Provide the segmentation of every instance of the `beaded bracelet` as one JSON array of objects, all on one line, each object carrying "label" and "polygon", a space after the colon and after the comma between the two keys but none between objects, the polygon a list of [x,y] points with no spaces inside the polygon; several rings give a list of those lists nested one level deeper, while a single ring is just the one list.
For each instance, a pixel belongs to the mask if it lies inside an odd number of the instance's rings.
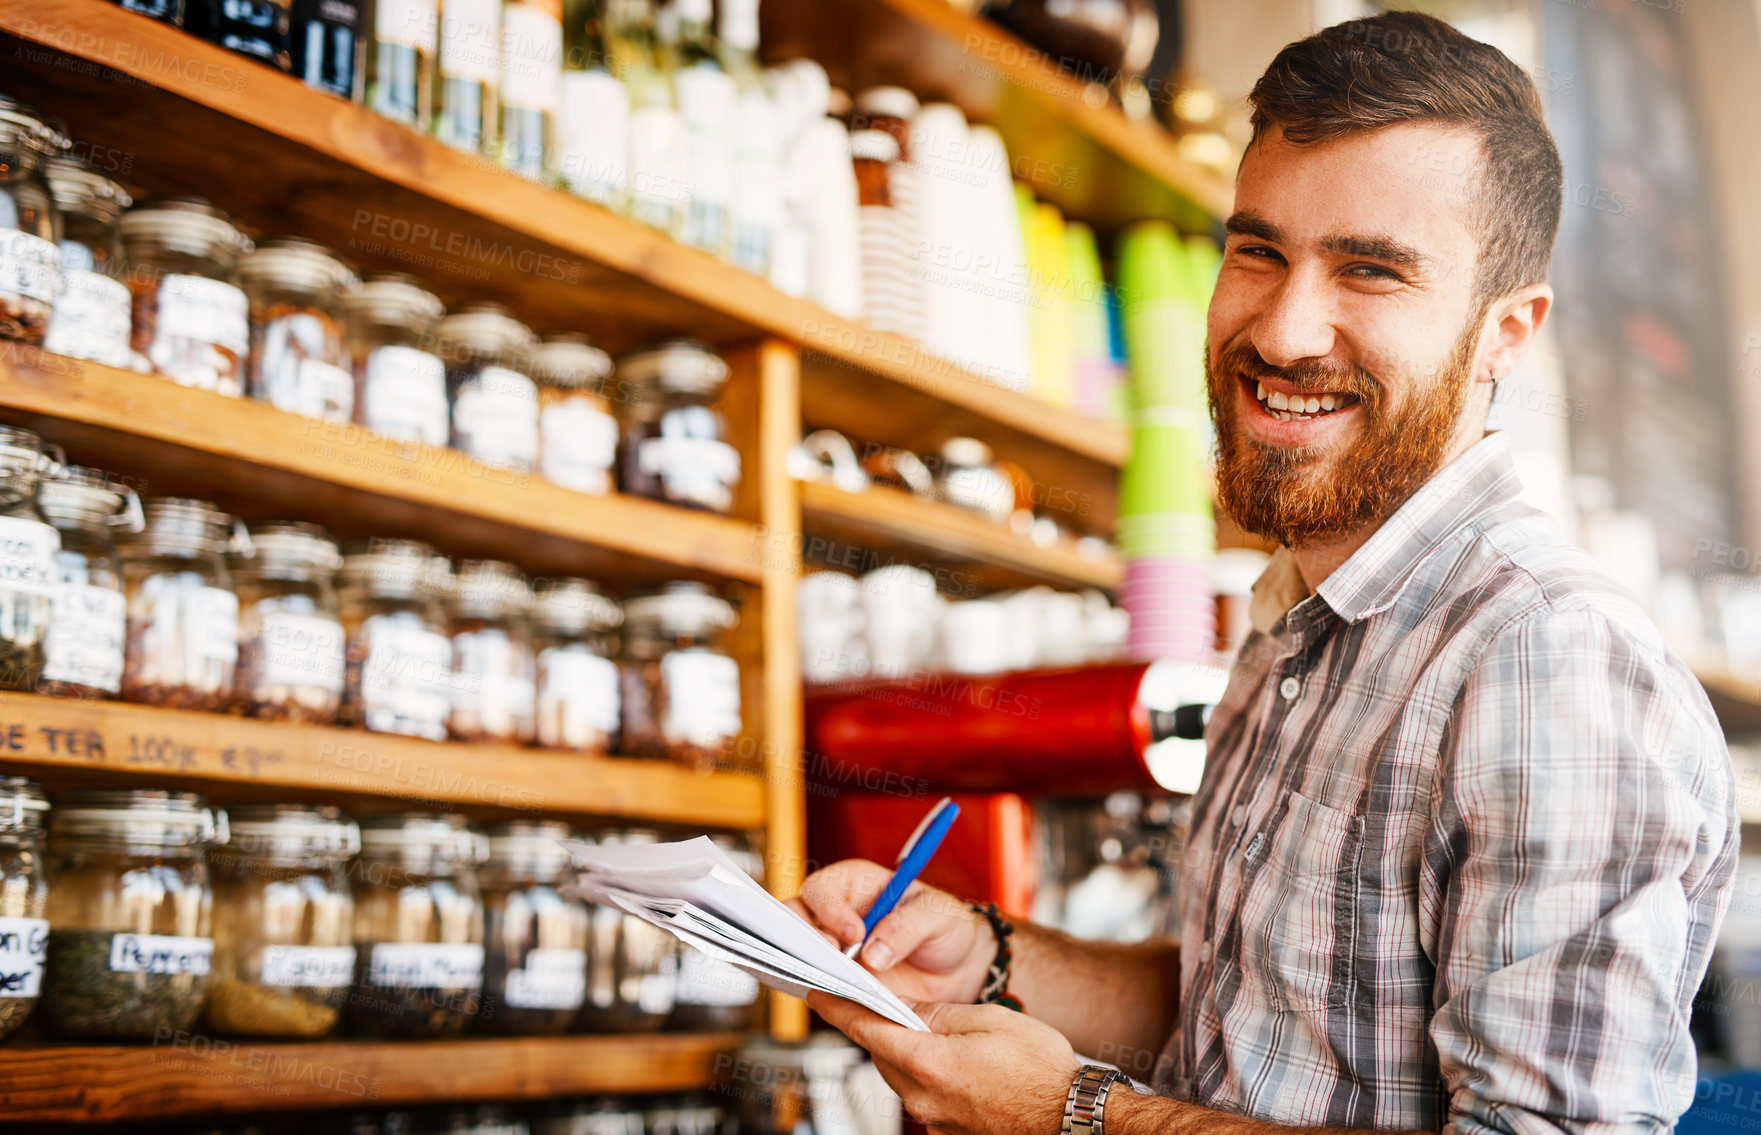
[{"label": "beaded bracelet", "polygon": [[996,1004],[1018,1012],[1024,1012],[1022,1001],[1008,990],[1011,978],[1013,954],[1009,939],[1015,927],[1003,917],[995,902],[982,906],[973,902],[969,907],[987,921],[997,941],[997,952],[988,970],[977,1004]]}]

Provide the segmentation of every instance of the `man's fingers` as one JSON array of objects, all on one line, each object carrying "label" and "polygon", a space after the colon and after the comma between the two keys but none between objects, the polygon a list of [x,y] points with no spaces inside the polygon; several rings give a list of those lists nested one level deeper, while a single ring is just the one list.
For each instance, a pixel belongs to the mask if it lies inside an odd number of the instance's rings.
[{"label": "man's fingers", "polygon": [[933,1032],[942,1035],[991,1031],[997,1013],[1012,1013],[1009,1009],[994,1005],[968,1005],[940,1002],[911,1002],[906,1002]]},{"label": "man's fingers", "polygon": [[847,944],[860,940],[864,932],[863,915],[884,887],[891,874],[886,868],[866,860],[844,860],[815,872],[803,882],[799,898],[811,914],[811,919]]},{"label": "man's fingers", "polygon": [[864,1007],[822,991],[810,991],[807,1001],[812,1009],[856,1044],[878,1058],[897,1064],[916,1042],[920,1044],[925,1035],[891,1022]]},{"label": "man's fingers", "polygon": [[811,910],[798,898],[786,900],[786,905],[817,931],[829,944],[841,949],[846,943],[842,942],[838,936],[825,929],[818,921]]},{"label": "man's fingers", "polygon": [[948,928],[948,914],[946,897],[942,892],[920,887],[910,891],[896,909],[879,922],[863,947],[859,958],[877,973],[886,971],[899,961],[910,957],[927,940]]}]

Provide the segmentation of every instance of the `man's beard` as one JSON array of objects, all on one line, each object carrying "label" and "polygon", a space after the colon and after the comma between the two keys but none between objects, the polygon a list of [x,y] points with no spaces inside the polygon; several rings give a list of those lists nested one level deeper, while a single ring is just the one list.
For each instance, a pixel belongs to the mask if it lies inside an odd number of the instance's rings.
[{"label": "man's beard", "polygon": [[[1387,390],[1364,369],[1330,367],[1309,361],[1279,368],[1266,363],[1245,337],[1226,346],[1213,369],[1207,344],[1206,378],[1218,449],[1216,475],[1218,504],[1244,530],[1292,548],[1338,538],[1391,514],[1439,470],[1466,404],[1478,323],[1470,320],[1433,382],[1409,391],[1405,410],[1394,416],[1387,411]],[[1275,377],[1308,394],[1347,393],[1359,396],[1360,436],[1349,449],[1328,463],[1321,448],[1271,446],[1252,438],[1237,417],[1238,378]]]}]

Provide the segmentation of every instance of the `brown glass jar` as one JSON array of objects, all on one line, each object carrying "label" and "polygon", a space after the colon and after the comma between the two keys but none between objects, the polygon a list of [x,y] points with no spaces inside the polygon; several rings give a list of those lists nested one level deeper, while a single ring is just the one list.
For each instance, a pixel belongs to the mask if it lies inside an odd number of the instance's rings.
[{"label": "brown glass jar", "polygon": [[714,405],[728,374],[726,362],[697,342],[678,340],[622,358],[618,367],[619,396],[622,408],[619,472],[621,489],[628,493],[686,507],[722,513],[731,511],[741,476],[741,456],[727,441],[726,421]]},{"label": "brown glass jar", "polygon": [[265,242],[241,259],[238,273],[249,301],[250,327],[249,391],[252,397],[294,414],[345,423],[353,417],[355,389],[339,315],[344,295],[359,284],[354,275],[328,248],[306,240],[285,238]]},{"label": "brown glass jar", "polygon": [[484,743],[524,743],[533,740],[535,681],[533,652],[525,618],[534,601],[530,586],[516,568],[495,560],[462,561],[448,606],[453,658],[452,706],[448,733],[456,739]]},{"label": "brown glass jar", "polygon": [[339,715],[345,677],[344,633],[333,579],[342,562],[337,547],[323,527],[301,522],[274,522],[252,526],[249,555],[233,556],[233,568],[239,599],[239,658],[235,686],[235,706],[249,716],[296,723],[329,724]]},{"label": "brown glass jar", "polygon": [[44,342],[61,285],[61,217],[43,172],[46,161],[66,147],[66,141],[31,108],[9,97],[0,94],[0,338],[39,345]]},{"label": "brown glass jar", "polygon": [[223,211],[202,199],[171,197],[138,205],[122,216],[118,229],[131,266],[128,283],[132,298],[131,345],[159,374],[180,384],[233,397],[243,396],[250,343],[249,301],[236,283],[238,259],[252,244]]},{"label": "brown glass jar", "polygon": [[743,722],[739,665],[720,645],[723,634],[738,622],[733,606],[703,583],[677,582],[626,598],[621,672],[623,693],[623,748],[629,755],[663,758],[701,769],[733,765]]},{"label": "brown glass jar", "polygon": [[131,701],[183,709],[222,710],[230,703],[238,655],[238,599],[224,555],[231,540],[233,519],[206,502],[179,498],[159,498],[146,502],[144,530],[121,541],[128,624],[122,697]]},{"label": "brown glass jar", "polygon": [[533,374],[539,385],[540,423],[540,473],[548,481],[576,491],[599,495],[612,491],[618,436],[617,421],[601,388],[613,370],[610,357],[578,336],[558,336],[545,341],[534,355]]},{"label": "brown glass jar", "polygon": [[567,1031],[585,1001],[589,904],[558,889],[572,879],[569,855],[559,842],[573,837],[567,824],[554,821],[518,820],[497,825],[488,832],[489,859],[479,872],[485,912],[485,970],[477,1031],[499,1035],[557,1035]]},{"label": "brown glass jar", "polygon": [[619,673],[612,653],[611,634],[622,621],[621,607],[588,581],[576,579],[549,580],[538,591],[531,618],[536,656],[536,743],[542,747],[567,751],[608,753],[616,750],[621,703]]}]

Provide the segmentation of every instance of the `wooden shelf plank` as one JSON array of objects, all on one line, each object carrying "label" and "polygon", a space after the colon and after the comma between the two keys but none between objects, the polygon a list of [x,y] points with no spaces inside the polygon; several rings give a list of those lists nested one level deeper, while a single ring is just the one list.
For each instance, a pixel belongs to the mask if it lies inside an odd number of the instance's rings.
[{"label": "wooden shelf plank", "polygon": [[1048,584],[1056,587],[1117,589],[1123,580],[1123,567],[1116,555],[1096,560],[1079,554],[1068,544],[1047,548],[1035,544],[966,509],[940,502],[923,500],[900,490],[876,486],[863,493],[850,493],[827,484],[806,483],[801,486],[804,527],[809,538],[819,536],[850,546],[880,552],[889,560],[957,564],[962,579],[953,581],[956,592],[965,584],[986,588]]},{"label": "wooden shelf plank", "polygon": [[455,451],[391,441],[361,429],[288,414],[264,403],[187,389],[168,381],[16,346],[0,353],[0,415],[30,426],[67,449],[72,459],[134,476],[146,493],[200,495],[251,516],[284,515],[326,523],[340,535],[418,536],[436,542],[448,553],[490,555],[541,573],[578,572],[617,579],[704,575],[756,581],[761,575],[753,524],[622,495],[589,496],[555,486],[538,476],[483,466]]},{"label": "wooden shelf plank", "polygon": [[764,824],[763,784],[758,777],[727,773],[703,774],[663,761],[568,754],[521,747],[437,742],[341,728],[287,724],[122,703],[0,692],[0,767],[57,783],[149,780],[197,788],[223,799],[274,799],[289,796],[356,799],[371,807],[438,807],[602,817],[750,830]]},{"label": "wooden shelf plank", "polygon": [[11,1047],[0,1049],[0,1112],[8,1122],[107,1122],[187,1115],[256,1112],[267,1109],[362,1108],[441,1101],[518,1100],[603,1093],[664,1092],[700,1089],[711,1084],[740,1038],[734,1034],[610,1036],[399,1042],[336,1041],[288,1044],[177,1034],[160,1043],[130,1047]]}]

